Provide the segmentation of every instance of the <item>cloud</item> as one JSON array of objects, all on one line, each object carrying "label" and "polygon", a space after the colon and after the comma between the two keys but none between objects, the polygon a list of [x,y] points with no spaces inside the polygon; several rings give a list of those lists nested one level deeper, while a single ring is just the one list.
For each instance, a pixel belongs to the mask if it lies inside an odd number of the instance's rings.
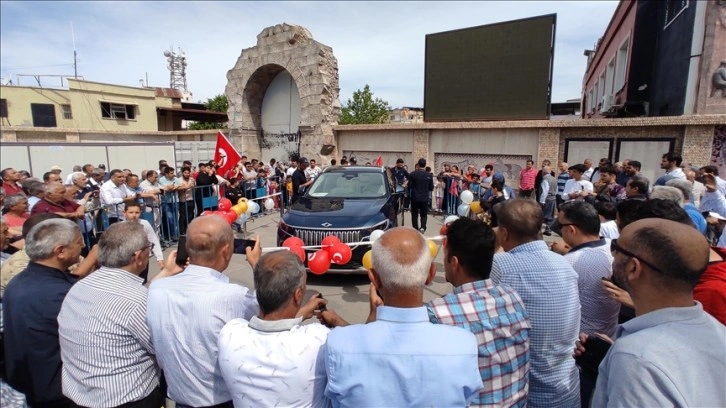
[{"label": "cloud", "polygon": [[391,106],[421,106],[423,102],[423,76],[425,35],[438,32],[557,12],[557,27],[553,87],[553,102],[579,97],[586,63],[583,50],[591,47],[604,32],[617,5],[617,1],[489,2],[25,2],[3,1],[0,5],[0,48],[1,74],[4,79],[19,74],[72,74],[73,51],[70,24],[74,25],[79,74],[88,80],[134,86],[148,73],[150,86],[168,86],[169,75],[162,52],[172,46],[182,48],[186,52],[188,85],[195,99],[204,100],[224,92],[227,71],[233,67],[242,50],[256,45],[256,36],[266,27],[285,22],[304,26],[310,30],[316,40],[332,47],[339,64],[341,102],[345,102],[356,91],[368,83],[376,96],[388,101]]}]

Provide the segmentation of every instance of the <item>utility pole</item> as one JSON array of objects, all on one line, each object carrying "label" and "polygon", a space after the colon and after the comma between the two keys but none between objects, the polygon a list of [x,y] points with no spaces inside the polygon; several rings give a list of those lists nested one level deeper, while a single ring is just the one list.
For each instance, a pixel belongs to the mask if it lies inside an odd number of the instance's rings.
[{"label": "utility pole", "polygon": [[70,24],[71,26],[73,48],[74,64],[73,62],[74,68],[74,78],[76,79],[78,78],[77,71],[77,55],[75,41],[73,25],[72,21]]}]

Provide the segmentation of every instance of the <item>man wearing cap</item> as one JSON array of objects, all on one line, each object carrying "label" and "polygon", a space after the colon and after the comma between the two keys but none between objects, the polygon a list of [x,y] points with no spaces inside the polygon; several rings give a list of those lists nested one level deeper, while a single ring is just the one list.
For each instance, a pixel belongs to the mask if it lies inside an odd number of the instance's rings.
[{"label": "man wearing cap", "polygon": [[54,173],[60,176],[63,170],[60,166],[56,165],[55,165],[50,168],[50,172]]},{"label": "man wearing cap", "polygon": [[103,178],[103,182],[105,182],[109,181],[111,176],[109,172],[106,171],[106,167],[105,164],[100,164],[96,167],[103,170],[104,174]]},{"label": "man wearing cap", "polygon": [[[431,173],[425,171],[426,164],[426,160],[422,158],[418,160],[414,173],[410,173],[408,178],[411,189],[411,208],[412,224],[413,228],[421,231],[421,233],[425,233],[427,225],[428,205],[428,201],[431,191],[433,191],[433,177]],[[419,227],[419,213],[420,215],[420,230]]]},{"label": "man wearing cap", "polygon": [[298,166],[295,170],[292,175],[292,203],[295,203],[304,193],[304,189],[302,192],[300,188],[305,188],[312,184],[314,180],[310,180],[308,181],[305,175],[305,170],[309,167],[309,162],[307,158],[301,157],[298,161]]}]

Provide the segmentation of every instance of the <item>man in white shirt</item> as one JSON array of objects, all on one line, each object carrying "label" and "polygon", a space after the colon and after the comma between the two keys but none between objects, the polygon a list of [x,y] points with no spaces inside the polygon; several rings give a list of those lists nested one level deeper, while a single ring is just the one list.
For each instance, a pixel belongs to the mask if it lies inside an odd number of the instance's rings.
[{"label": "man in white shirt", "polygon": [[584,178],[584,174],[586,170],[586,166],[582,164],[576,164],[568,168],[571,178],[566,182],[564,190],[561,195],[561,197],[565,202],[573,200],[582,200],[592,192],[594,191],[592,183]]},{"label": "man in white shirt", "polygon": [[314,159],[310,159],[309,161],[310,165],[306,170],[305,168],[305,175],[308,180],[314,179],[315,178],[319,175],[321,171],[320,167],[316,165],[316,161]]},{"label": "man in white shirt", "polygon": [[704,184],[696,180],[696,175],[695,171],[689,169],[685,171],[686,179],[690,182],[692,186],[691,193],[691,200],[694,205],[698,208],[700,208],[700,202],[702,197],[706,190]]},{"label": "man in white shirt", "polygon": [[223,274],[229,265],[233,254],[233,233],[228,223],[222,217],[209,216],[196,218],[188,227],[185,247],[189,257],[189,264],[181,274],[155,281],[149,287],[147,317],[157,355],[157,360],[163,371],[168,384],[168,397],[175,401],[178,406],[206,407],[224,404],[231,407],[232,397],[221,375],[218,364],[218,335],[224,325],[231,320],[238,318],[249,320],[260,311],[253,292],[243,286],[229,283],[229,278]]},{"label": "man in white shirt", "polygon": [[306,274],[304,266],[296,255],[289,251],[277,251],[263,255],[254,267],[254,279],[257,299],[260,307],[260,316],[253,316],[250,320],[234,319],[226,324],[219,335],[219,368],[236,406],[298,406],[327,407],[329,402],[324,395],[326,380],[324,356],[320,349],[325,343],[330,329],[318,323],[302,325],[302,321],[312,317],[315,310],[326,303],[321,297],[315,296],[303,306],[303,300],[306,290]]},{"label": "man in white shirt", "polygon": [[594,171],[594,167],[592,166],[592,162],[589,158],[584,160],[583,165],[584,165],[583,178],[585,180],[590,181]]},{"label": "man in white shirt", "polygon": [[137,195],[127,190],[125,183],[125,177],[122,171],[117,168],[111,171],[109,180],[102,184],[100,191],[101,204],[107,209],[110,224],[124,220],[123,215],[123,204],[126,202],[133,202]]},{"label": "man in white shirt", "polygon": [[672,179],[686,179],[686,175],[680,167],[682,160],[681,156],[673,152],[668,152],[662,156],[662,159],[660,167],[666,171],[664,175],[657,179],[655,183],[656,186],[662,186],[666,185],[666,182]]}]

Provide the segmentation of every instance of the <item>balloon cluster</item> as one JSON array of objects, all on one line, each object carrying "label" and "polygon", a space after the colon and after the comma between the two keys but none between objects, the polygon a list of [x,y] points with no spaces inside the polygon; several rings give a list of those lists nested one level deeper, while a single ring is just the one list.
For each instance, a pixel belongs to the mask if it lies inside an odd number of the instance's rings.
[{"label": "balloon cluster", "polygon": [[[240,198],[237,204],[233,206],[231,200],[225,198],[221,198],[218,203],[219,210],[209,210],[202,212],[200,216],[215,215],[223,217],[230,225],[236,222],[243,225],[252,215],[258,213],[261,209],[260,205],[256,202],[251,200],[249,201],[245,198]],[[274,201],[272,198],[268,198],[263,204],[265,208],[269,210],[274,208]]]},{"label": "balloon cluster", "polygon": [[[329,269],[331,264],[343,265],[348,263],[352,257],[352,249],[346,244],[340,241],[338,237],[330,234],[321,241],[321,249],[308,255],[308,267],[312,273],[320,275],[325,273]],[[290,237],[283,241],[282,246],[287,248],[296,255],[304,262],[306,255],[303,248],[304,243],[299,237]]]},{"label": "balloon cluster", "polygon": [[467,216],[470,210],[475,214],[479,214],[484,211],[481,206],[479,201],[475,201],[473,193],[470,191],[466,190],[461,192],[459,197],[462,203],[457,209],[457,214],[462,217]]}]

